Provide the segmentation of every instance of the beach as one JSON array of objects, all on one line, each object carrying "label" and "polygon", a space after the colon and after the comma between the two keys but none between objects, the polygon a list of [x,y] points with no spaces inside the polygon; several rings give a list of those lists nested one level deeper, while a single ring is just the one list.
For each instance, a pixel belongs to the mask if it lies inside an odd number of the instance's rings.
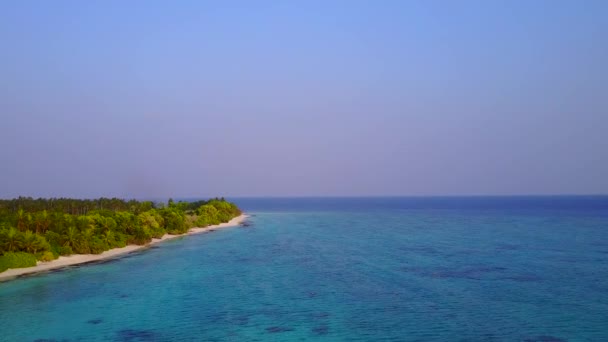
[{"label": "beach", "polygon": [[78,254],[67,256],[61,256],[57,259],[47,262],[39,262],[36,266],[24,268],[10,269],[0,273],[0,282],[10,280],[24,275],[44,272],[65,267],[114,258],[120,256],[139,250],[147,248],[152,245],[171,239],[189,235],[198,234],[223,228],[238,226],[248,217],[245,213],[225,223],[205,227],[191,228],[188,233],[180,235],[165,234],[162,238],[154,239],[149,243],[144,245],[128,245],[124,247],[112,249],[99,254]]}]

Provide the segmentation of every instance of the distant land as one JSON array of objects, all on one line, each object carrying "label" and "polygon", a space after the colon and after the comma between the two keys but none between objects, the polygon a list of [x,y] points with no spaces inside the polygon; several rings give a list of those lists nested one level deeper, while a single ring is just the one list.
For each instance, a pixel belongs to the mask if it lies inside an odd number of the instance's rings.
[{"label": "distant land", "polygon": [[28,197],[20,197],[12,200],[0,200],[0,281],[10,279],[19,275],[36,272],[113,257],[139,249],[151,244],[189,233],[198,233],[217,228],[237,225],[243,221],[245,217],[236,205],[221,198],[188,202],[184,201],[175,202],[170,199],[167,203],[161,202],[126,200],[116,198],[82,199],[59,198],[35,199]]}]

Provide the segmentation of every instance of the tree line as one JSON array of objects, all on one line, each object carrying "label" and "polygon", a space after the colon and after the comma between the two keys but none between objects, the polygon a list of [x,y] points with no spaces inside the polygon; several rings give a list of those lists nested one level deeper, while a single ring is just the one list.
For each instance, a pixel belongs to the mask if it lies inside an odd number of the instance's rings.
[{"label": "tree line", "polygon": [[27,267],[36,265],[37,260],[49,261],[63,255],[80,254],[98,254],[113,248],[123,247],[129,244],[147,245],[153,238],[159,238],[166,234],[183,234],[193,227],[202,227],[227,222],[242,213],[236,205],[221,198],[217,198],[204,201],[190,202],[168,200],[167,204],[144,201],[101,198],[88,200],[62,198],[38,199],[21,197],[16,199],[0,200],[0,272],[10,268]]}]

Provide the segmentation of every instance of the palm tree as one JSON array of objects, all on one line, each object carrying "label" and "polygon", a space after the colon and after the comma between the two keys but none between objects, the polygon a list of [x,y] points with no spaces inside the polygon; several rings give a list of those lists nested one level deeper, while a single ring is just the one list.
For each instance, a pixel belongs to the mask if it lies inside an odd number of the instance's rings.
[{"label": "palm tree", "polygon": [[20,208],[17,212],[16,217],[16,225],[18,230],[20,231],[24,231],[26,227],[26,216],[24,210]]},{"label": "palm tree", "polygon": [[10,229],[3,231],[0,237],[0,241],[2,242],[2,249],[8,252],[12,252],[19,251],[22,246],[22,234],[15,228],[11,227]]},{"label": "palm tree", "polygon": [[78,242],[78,237],[79,233],[78,229],[74,226],[70,225],[66,230],[62,236],[63,242],[63,246],[70,247],[74,247]]},{"label": "palm tree", "polygon": [[114,247],[116,243],[116,240],[114,232],[111,230],[106,230],[104,234],[101,235],[102,241],[106,243],[110,248]]},{"label": "palm tree", "polygon": [[98,227],[100,227],[103,232],[107,232],[115,229],[116,225],[116,224],[115,220],[110,217],[106,217],[100,216],[97,222]]},{"label": "palm tree", "polygon": [[36,230],[35,232],[38,234],[44,234],[48,229],[50,225],[51,221],[47,211],[43,210],[44,211],[39,212],[34,215],[34,218]]},{"label": "palm tree", "polygon": [[77,251],[82,254],[87,254],[91,253],[91,249],[90,246],[94,235],[94,231],[93,228],[88,228],[83,231],[79,234],[78,239]]},{"label": "palm tree", "polygon": [[44,237],[38,235],[28,230],[23,234],[22,241],[21,249],[29,253],[34,254],[41,251],[48,250],[50,246],[48,244]]}]

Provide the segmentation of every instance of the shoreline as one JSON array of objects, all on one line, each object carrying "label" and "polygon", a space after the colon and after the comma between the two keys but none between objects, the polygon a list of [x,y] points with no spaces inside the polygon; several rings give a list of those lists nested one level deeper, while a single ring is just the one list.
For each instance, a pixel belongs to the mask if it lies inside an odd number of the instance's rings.
[{"label": "shoreline", "polygon": [[102,260],[110,259],[144,249],[167,240],[190,235],[198,234],[223,228],[238,226],[249,216],[245,214],[241,214],[227,222],[216,225],[204,227],[199,227],[191,228],[186,234],[176,235],[166,234],[161,238],[153,238],[150,243],[143,245],[128,245],[124,247],[111,249],[100,254],[76,254],[68,256],[61,256],[57,259],[46,262],[38,262],[36,266],[23,268],[9,269],[0,273],[0,282],[12,280],[25,275],[40,273],[70,266],[89,263]]}]

